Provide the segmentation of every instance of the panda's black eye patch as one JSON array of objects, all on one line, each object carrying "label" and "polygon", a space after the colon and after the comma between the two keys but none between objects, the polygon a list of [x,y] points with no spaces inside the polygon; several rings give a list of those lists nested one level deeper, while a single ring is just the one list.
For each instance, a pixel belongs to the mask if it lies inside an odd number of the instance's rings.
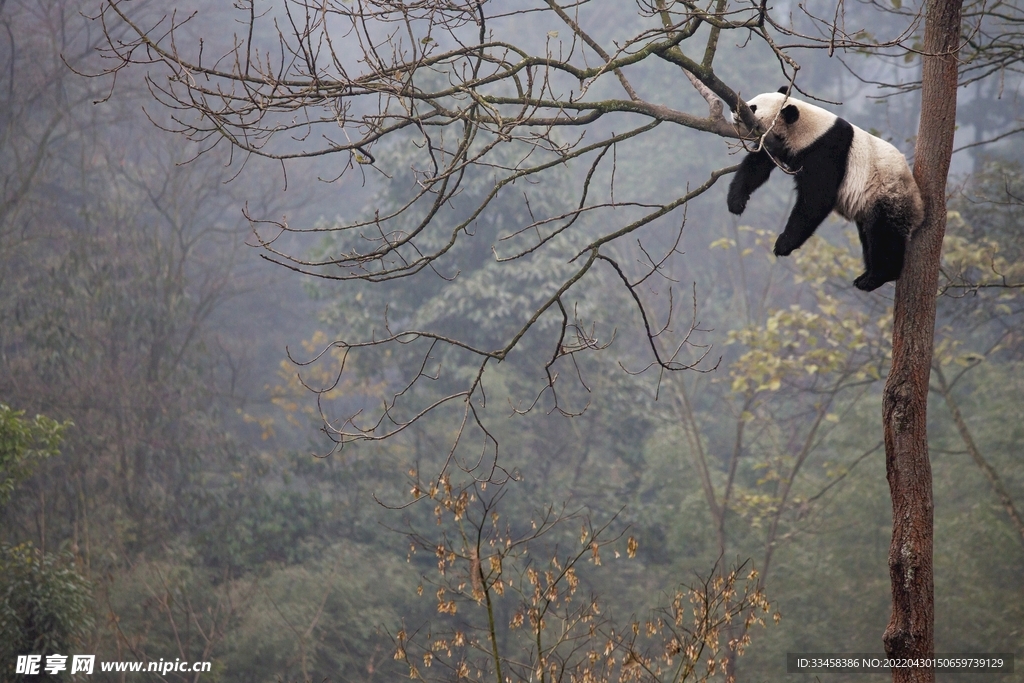
[{"label": "panda's black eye patch", "polygon": [[757,107],[757,105],[750,105],[749,107],[752,113],[756,113]]}]

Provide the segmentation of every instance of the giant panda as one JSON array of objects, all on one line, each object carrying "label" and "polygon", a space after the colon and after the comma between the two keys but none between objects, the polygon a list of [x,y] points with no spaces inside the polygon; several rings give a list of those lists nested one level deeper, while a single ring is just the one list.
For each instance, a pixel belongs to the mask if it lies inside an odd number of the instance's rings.
[{"label": "giant panda", "polygon": [[903,267],[906,239],[923,221],[923,201],[905,157],[892,145],[822,108],[787,96],[785,87],[778,92],[758,95],[746,103],[765,132],[764,145],[744,158],[728,190],[727,204],[731,214],[742,214],[752,193],[767,181],[772,170],[780,163],[794,174],[797,193],[796,202],[784,230],[777,239],[773,251],[778,256],[786,256],[804,244],[832,210],[856,223],[862,245],[865,272],[855,279],[854,286],[868,292],[898,278]]}]

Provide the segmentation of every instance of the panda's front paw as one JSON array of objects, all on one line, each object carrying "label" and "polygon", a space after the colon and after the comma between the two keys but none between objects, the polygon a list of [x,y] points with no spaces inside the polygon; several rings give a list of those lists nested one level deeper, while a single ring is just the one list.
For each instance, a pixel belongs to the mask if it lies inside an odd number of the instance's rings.
[{"label": "panda's front paw", "polygon": [[744,212],[749,197],[744,196],[742,192],[735,191],[731,188],[727,197],[727,203],[729,211],[733,214],[740,215]]},{"label": "panda's front paw", "polygon": [[788,256],[801,245],[798,242],[785,232],[783,232],[777,239],[774,248],[774,254],[781,257]]}]

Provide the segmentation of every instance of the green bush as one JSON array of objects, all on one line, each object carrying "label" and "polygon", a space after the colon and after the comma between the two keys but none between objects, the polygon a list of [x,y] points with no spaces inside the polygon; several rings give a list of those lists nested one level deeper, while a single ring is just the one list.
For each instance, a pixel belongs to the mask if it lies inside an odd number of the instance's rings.
[{"label": "green bush", "polygon": [[0,678],[11,680],[14,665],[18,655],[33,654],[73,654],[71,650],[86,636],[93,624],[91,609],[91,584],[72,566],[70,554],[58,555],[40,552],[28,542],[16,546],[0,545],[0,659],[8,669]]}]

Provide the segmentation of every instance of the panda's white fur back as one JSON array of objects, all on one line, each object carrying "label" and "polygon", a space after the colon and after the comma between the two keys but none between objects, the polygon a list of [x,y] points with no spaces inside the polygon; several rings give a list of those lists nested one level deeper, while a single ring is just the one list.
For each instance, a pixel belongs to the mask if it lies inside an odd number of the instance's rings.
[{"label": "panda's white fur back", "polygon": [[923,214],[923,205],[918,188],[904,155],[891,144],[853,125],[854,135],[845,177],[840,189],[838,213],[851,220],[857,220],[871,209],[871,197],[893,196],[912,197],[915,217],[914,227],[920,224]]},{"label": "panda's white fur back", "polygon": [[[913,215],[912,226],[917,227],[923,219],[923,202],[918,188],[903,154],[891,144],[851,124],[854,133],[844,179],[840,187],[835,211],[847,219],[855,221],[863,220],[879,197],[900,198],[911,205],[905,208]],[[792,153],[804,150],[832,128],[838,118],[835,114],[815,105],[778,93],[764,93],[750,100],[747,105],[755,107],[754,117]],[[788,126],[779,112],[785,105],[795,105],[801,114],[795,125]]]}]

